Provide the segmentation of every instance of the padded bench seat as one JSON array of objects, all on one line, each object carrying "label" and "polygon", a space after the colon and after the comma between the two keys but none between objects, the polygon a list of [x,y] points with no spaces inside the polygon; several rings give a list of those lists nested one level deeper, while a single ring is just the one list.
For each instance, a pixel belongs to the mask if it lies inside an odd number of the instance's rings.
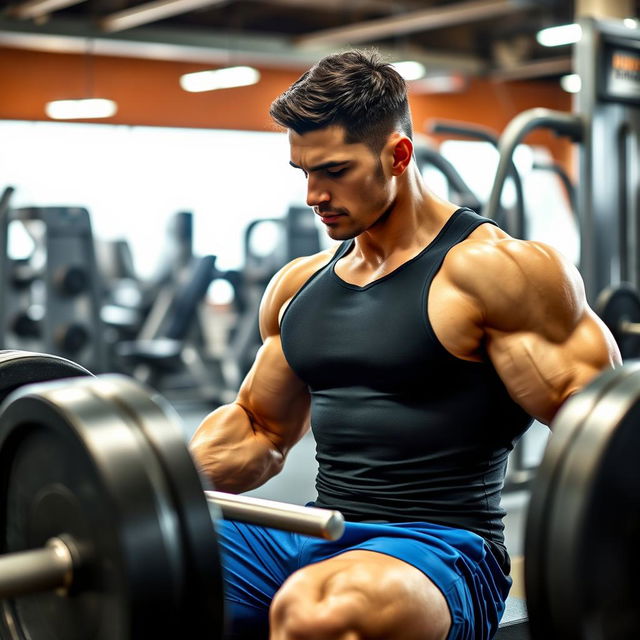
[{"label": "padded bench seat", "polygon": [[495,640],[530,640],[526,604],[525,599],[513,596],[508,596],[506,603],[506,608],[498,630],[495,636]]}]

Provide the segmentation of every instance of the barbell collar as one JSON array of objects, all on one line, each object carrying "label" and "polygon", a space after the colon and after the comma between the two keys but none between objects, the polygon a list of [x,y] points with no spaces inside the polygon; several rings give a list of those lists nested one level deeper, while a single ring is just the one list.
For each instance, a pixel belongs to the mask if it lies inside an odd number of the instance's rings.
[{"label": "barbell collar", "polygon": [[239,521],[268,527],[275,528],[331,540],[338,540],[344,532],[344,519],[342,514],[338,511],[310,507],[306,507],[246,496],[242,496],[216,491],[205,491],[207,501],[217,506],[225,519]]},{"label": "barbell collar", "polygon": [[71,551],[65,542],[59,538],[51,538],[43,548],[0,555],[0,600],[35,593],[60,589],[63,593],[72,584],[74,563]]}]

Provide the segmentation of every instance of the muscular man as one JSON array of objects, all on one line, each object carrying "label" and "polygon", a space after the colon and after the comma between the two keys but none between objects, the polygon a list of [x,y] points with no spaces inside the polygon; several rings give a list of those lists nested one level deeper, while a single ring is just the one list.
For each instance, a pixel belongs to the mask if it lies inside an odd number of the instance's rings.
[{"label": "muscular man", "polygon": [[209,414],[193,437],[192,451],[201,468],[219,489],[238,493],[259,486],[282,469],[289,450],[311,427],[318,447],[317,506],[341,509],[349,523],[339,542],[328,542],[227,521],[220,525],[232,637],[279,640],[427,640],[491,638],[496,629],[510,585],[499,501],[508,453],[534,417],[548,424],[564,401],[600,371],[620,361],[613,338],[587,304],[578,272],[552,249],[539,243],[514,240],[485,218],[440,199],[426,188],[414,159],[406,86],[400,76],[373,54],[350,52],[324,58],[272,104],[271,117],[288,131],[292,166],[307,178],[307,201],[339,247],[291,262],[272,279],[261,306],[260,323],[264,343],[234,402]]}]

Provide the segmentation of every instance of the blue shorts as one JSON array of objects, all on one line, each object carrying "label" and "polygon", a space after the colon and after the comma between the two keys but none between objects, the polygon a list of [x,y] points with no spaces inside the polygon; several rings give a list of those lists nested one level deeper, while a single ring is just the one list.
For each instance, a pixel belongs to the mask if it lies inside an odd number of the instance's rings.
[{"label": "blue shorts", "polygon": [[227,615],[229,620],[229,638],[268,638],[268,610],[275,593],[291,574],[302,567],[357,549],[379,552],[399,559],[419,569],[435,583],[447,600],[452,620],[452,627],[447,640],[483,640],[493,637],[504,610],[504,605],[512,580],[505,575],[483,539],[472,532],[429,523],[372,524],[364,523],[346,523],[344,536],[339,541],[328,541],[242,523],[220,520],[217,524],[225,577]]}]

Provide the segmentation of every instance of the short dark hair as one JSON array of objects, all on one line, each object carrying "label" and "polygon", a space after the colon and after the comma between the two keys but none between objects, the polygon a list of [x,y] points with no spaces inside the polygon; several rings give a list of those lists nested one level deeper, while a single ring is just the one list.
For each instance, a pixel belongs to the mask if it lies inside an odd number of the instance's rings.
[{"label": "short dark hair", "polygon": [[276,123],[299,134],[335,125],[343,126],[345,133],[345,143],[366,143],[376,154],[380,152],[389,134],[398,129],[411,138],[412,134],[411,119],[407,96],[407,87],[405,81],[389,63],[383,61],[376,51],[349,51],[326,56],[304,74],[271,104],[270,115]]}]

